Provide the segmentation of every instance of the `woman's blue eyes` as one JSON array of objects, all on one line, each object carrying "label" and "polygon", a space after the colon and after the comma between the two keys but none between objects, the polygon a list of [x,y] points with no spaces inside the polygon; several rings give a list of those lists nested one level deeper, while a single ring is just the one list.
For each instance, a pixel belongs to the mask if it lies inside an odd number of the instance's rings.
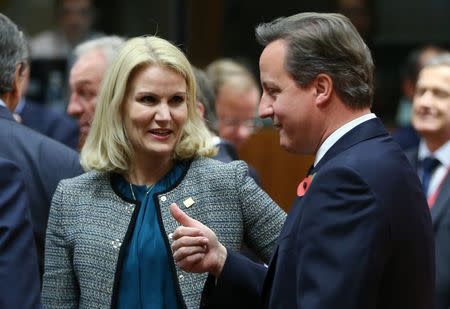
[{"label": "woman's blue eyes", "polygon": [[184,100],[184,97],[179,96],[175,96],[170,100],[175,103],[180,103],[184,102],[185,98]]},{"label": "woman's blue eyes", "polygon": [[156,98],[152,96],[143,96],[145,97],[141,97],[140,101],[147,103],[153,103],[157,102]]},{"label": "woman's blue eyes", "polygon": [[[156,104],[160,102],[160,99],[156,98],[158,97],[150,96],[144,96],[138,99],[139,103],[140,102],[152,104]],[[171,103],[176,104],[183,103],[185,100],[185,98],[181,96],[175,96],[169,99],[169,104]]]}]

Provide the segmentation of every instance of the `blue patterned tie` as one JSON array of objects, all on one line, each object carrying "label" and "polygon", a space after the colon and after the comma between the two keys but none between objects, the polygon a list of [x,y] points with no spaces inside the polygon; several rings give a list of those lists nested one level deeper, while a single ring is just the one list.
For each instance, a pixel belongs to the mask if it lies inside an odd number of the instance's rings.
[{"label": "blue patterned tie", "polygon": [[437,159],[433,157],[426,157],[422,162],[422,184],[423,190],[426,196],[428,195],[428,192],[430,180],[432,175],[434,171],[440,163],[441,162]]}]

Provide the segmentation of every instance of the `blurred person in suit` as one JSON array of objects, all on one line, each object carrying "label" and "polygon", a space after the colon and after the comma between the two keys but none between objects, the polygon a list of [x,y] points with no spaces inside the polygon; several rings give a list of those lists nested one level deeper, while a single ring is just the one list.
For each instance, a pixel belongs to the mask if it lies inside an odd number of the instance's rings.
[{"label": "blurred person in suit", "polygon": [[74,51],[76,59],[74,64],[70,71],[69,81],[70,97],[69,103],[67,107],[67,113],[77,119],[79,128],[79,137],[78,148],[81,149],[88,133],[94,116],[98,96],[103,78],[107,70],[125,40],[117,36],[106,36],[87,41],[77,46]]},{"label": "blurred person in suit", "polygon": [[[215,118],[209,122],[213,125],[219,138],[214,139],[219,147],[218,157],[224,160],[238,159],[238,150],[248,139],[262,124],[261,120],[256,117],[257,108],[260,92],[255,80],[249,70],[242,65],[231,59],[219,59],[209,64],[206,70],[206,75],[202,78],[206,81],[199,80],[199,87],[205,88],[212,86],[213,91],[209,97],[210,102],[206,101],[205,105],[209,104],[214,108]],[[251,166],[249,166],[250,175],[260,185],[260,180],[257,171]],[[210,89],[204,91],[210,92]]]},{"label": "blurred person in suit", "polygon": [[0,306],[3,308],[40,308],[40,283],[39,270],[33,233],[29,212],[29,201],[23,179],[23,175],[17,165],[10,161],[0,157],[0,292]]},{"label": "blurred person in suit", "polygon": [[392,135],[394,139],[404,150],[418,146],[420,138],[418,134],[411,123],[412,108],[412,104],[419,72],[429,59],[446,51],[441,48],[433,45],[426,45],[412,50],[408,55],[401,72],[401,89],[402,95],[397,109],[396,122],[398,127],[393,131]]},{"label": "blurred person in suit", "polygon": [[28,63],[27,58],[26,42],[22,33],[12,21],[4,15],[0,13],[0,145],[0,156],[13,161],[23,171],[26,189],[30,199],[30,212],[41,275],[43,273],[44,239],[50,205],[52,197],[57,185],[61,179],[69,178],[80,175],[83,171],[79,162],[79,156],[75,151],[62,144],[39,133],[17,122],[13,117],[13,113],[23,92],[23,88],[26,78],[24,74]]},{"label": "blurred person in suit", "polygon": [[420,136],[420,142],[418,146],[406,150],[406,154],[417,171],[422,183],[431,211],[435,242],[436,264],[436,309],[442,309],[450,307],[450,209],[450,178],[449,174],[450,166],[450,53],[444,53],[430,59],[421,70],[416,84],[412,110],[412,124]]},{"label": "blurred person in suit", "polygon": [[195,79],[196,79],[197,107],[206,124],[213,136],[213,143],[218,149],[218,153],[213,157],[218,160],[227,163],[239,159],[236,149],[231,143],[226,140],[219,137],[217,120],[215,105],[215,96],[213,86],[211,82],[204,71],[195,67],[193,68]]},{"label": "blurred person in suit", "polygon": [[260,118],[271,118],[280,135],[280,146],[291,152],[301,154],[315,154],[315,160],[307,178],[299,184],[296,199],[286,220],[268,268],[254,263],[220,243],[212,230],[183,212],[175,203],[171,205],[171,213],[181,225],[174,233],[172,246],[174,258],[180,268],[192,272],[210,272],[210,289],[205,293],[210,307],[235,308],[340,308],[344,309],[377,308],[389,309],[400,308],[433,309],[434,277],[434,242],[429,210],[416,173],[398,145],[393,140],[379,119],[372,112],[374,64],[369,49],[348,18],[340,14],[312,13],[307,12],[280,18],[256,27],[257,40],[264,46],[259,63],[263,91],[259,108]]},{"label": "blurred person in suit", "polygon": [[218,132],[220,137],[232,143],[238,150],[251,135],[261,124],[260,119],[257,118],[257,111],[260,94],[260,91],[254,78],[249,70],[242,65],[231,59],[218,59],[207,66],[205,70],[213,86],[215,93],[215,106],[218,123]]}]

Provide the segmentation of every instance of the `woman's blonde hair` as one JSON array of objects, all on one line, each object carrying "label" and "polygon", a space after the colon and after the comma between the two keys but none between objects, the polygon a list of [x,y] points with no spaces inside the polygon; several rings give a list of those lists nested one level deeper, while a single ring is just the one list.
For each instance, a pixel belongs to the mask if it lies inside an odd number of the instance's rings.
[{"label": "woman's blonde hair", "polygon": [[211,135],[198,113],[196,106],[196,91],[195,78],[190,64],[181,50],[166,40],[153,36],[146,36],[129,39],[119,52],[109,68],[103,80],[91,128],[81,152],[81,164],[87,170],[124,172],[128,170],[134,156],[133,148],[127,136],[124,126],[122,106],[126,99],[128,82],[134,71],[148,65],[156,65],[168,68],[175,71],[185,78],[187,88],[187,99],[188,118],[182,130],[181,138],[175,146],[174,159],[189,159],[199,156],[213,156],[216,150],[213,145]]}]

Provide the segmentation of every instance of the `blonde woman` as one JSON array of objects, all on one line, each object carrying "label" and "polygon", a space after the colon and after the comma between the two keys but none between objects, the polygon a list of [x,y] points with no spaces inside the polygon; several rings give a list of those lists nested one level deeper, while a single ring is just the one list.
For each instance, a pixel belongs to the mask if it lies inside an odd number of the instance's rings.
[{"label": "blonde woman", "polygon": [[140,37],[129,40],[116,57],[105,77],[91,129],[81,153],[81,163],[88,172],[81,176],[60,182],[53,199],[47,233],[42,299],[46,308],[73,308],[199,308],[207,275],[185,273],[174,264],[170,247],[170,235],[178,225],[169,212],[169,205],[174,202],[182,206],[189,215],[207,224],[216,232],[221,242],[238,251],[244,242],[267,263],[286,215],[249,177],[247,166],[239,161],[227,164],[207,158],[215,153],[210,134],[196,110],[195,80],[189,62],[180,50],[165,40],[155,37]]}]

